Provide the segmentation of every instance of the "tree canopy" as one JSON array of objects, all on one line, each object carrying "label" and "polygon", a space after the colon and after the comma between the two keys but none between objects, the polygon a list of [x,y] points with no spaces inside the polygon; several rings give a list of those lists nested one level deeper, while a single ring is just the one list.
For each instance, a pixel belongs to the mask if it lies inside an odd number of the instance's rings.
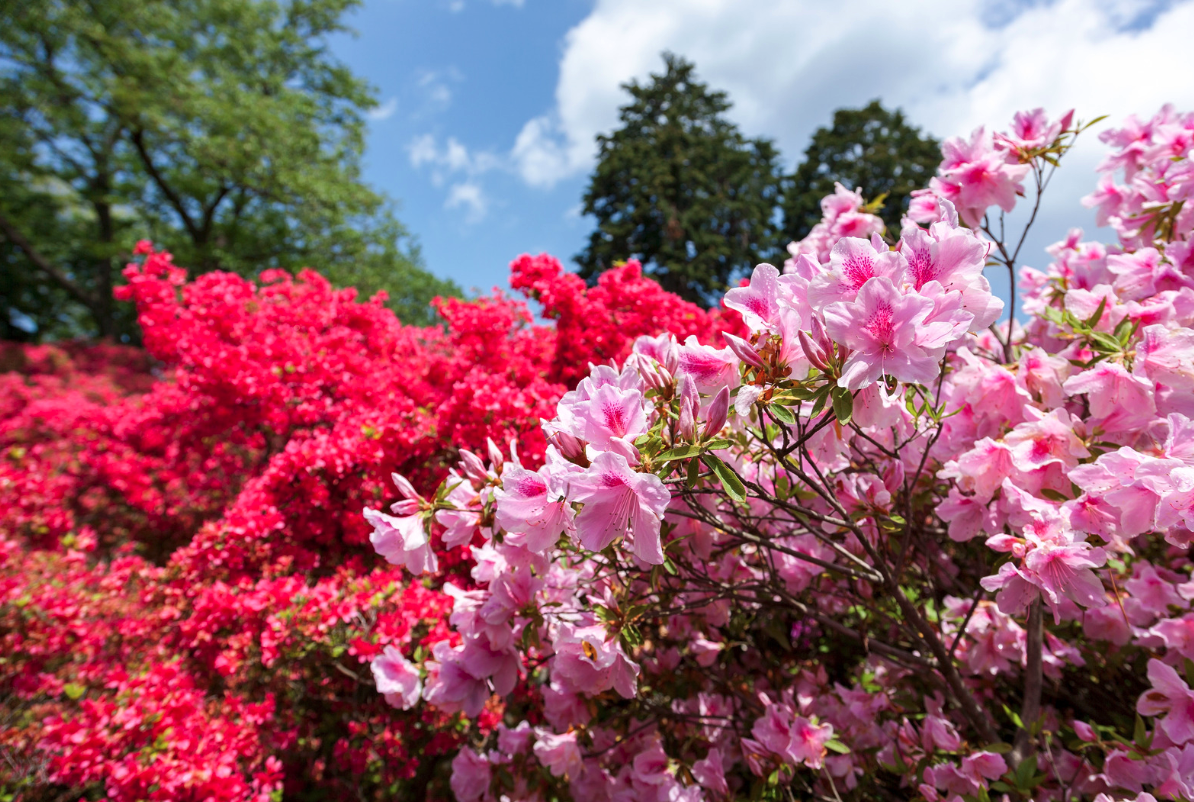
[{"label": "tree canopy", "polygon": [[696,79],[694,64],[674,55],[664,53],[665,73],[650,75],[650,82],[623,85],[633,100],[620,110],[621,127],[611,134],[598,136],[599,161],[583,197],[583,212],[596,218],[598,224],[583,252],[576,257],[582,278],[590,279],[629,257],[643,261],[644,270],[667,290],[707,306],[725,290],[732,278],[742,275],[774,250],[778,229],[773,222],[782,178],[778,151],[769,139],[748,139],[724,116],[731,105],[724,92],[715,91]]},{"label": "tree canopy", "polygon": [[430,322],[429,298],[458,289],[424,271],[416,245],[394,215],[391,203],[361,181],[365,112],[376,105],[373,89],[328,53],[327,36],[345,29],[340,19],[357,0],[186,0],[29,0],[13,10],[0,30],[0,265],[0,334],[9,338],[46,338],[83,334],[118,335],[132,330],[131,311],[117,308],[110,293],[137,238],[149,238],[174,253],[179,263],[199,272],[221,269],[249,275],[268,267],[314,267],[339,285],[354,285],[365,294],[387,288],[394,308],[406,322]]},{"label": "tree canopy", "polygon": [[898,230],[900,218],[907,209],[910,192],[926,186],[941,159],[940,143],[906,122],[902,110],[888,110],[876,99],[861,109],[837,109],[831,126],[817,129],[801,163],[790,178],[783,197],[783,230],[786,240],[803,239],[822,217],[820,200],[833,193],[835,181],[860,192],[870,201],[886,194],[880,214],[890,230]]}]

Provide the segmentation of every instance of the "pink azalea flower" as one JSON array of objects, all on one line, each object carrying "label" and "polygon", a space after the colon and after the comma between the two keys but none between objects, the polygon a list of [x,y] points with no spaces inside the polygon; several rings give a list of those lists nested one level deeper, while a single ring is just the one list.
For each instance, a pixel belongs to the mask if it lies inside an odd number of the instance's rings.
[{"label": "pink azalea flower", "polygon": [[1148,661],[1148,675],[1152,688],[1141,695],[1137,703],[1137,712],[1144,716],[1166,716],[1158,725],[1174,744],[1180,745],[1194,739],[1194,693],[1171,666],[1153,658]]},{"label": "pink azalea flower", "polygon": [[593,695],[613,687],[623,698],[632,698],[636,691],[639,666],[628,658],[617,638],[607,639],[608,635],[604,627],[597,625],[578,627],[568,624],[561,624],[552,645],[556,653],[552,678],[563,681],[568,689]]},{"label": "pink azalea flower", "polygon": [[697,390],[703,393],[714,393],[723,387],[735,387],[738,383],[738,360],[730,348],[717,349],[701,344],[691,335],[679,349],[677,376],[688,376],[695,383]]},{"label": "pink azalea flower", "polygon": [[721,751],[714,746],[708,752],[705,758],[695,762],[692,769],[693,776],[700,785],[717,796],[724,797],[729,797],[729,789],[725,776]]},{"label": "pink azalea flower", "polygon": [[1137,344],[1133,373],[1138,376],[1144,375],[1148,380],[1176,390],[1194,391],[1194,331],[1187,328],[1173,330],[1159,324],[1143,327],[1140,340]]},{"label": "pink azalea flower", "polygon": [[534,755],[544,767],[548,768],[553,776],[558,777],[578,778],[583,771],[584,765],[577,739],[576,731],[563,734],[556,734],[543,729],[536,729],[536,742],[533,748]]},{"label": "pink azalea flower", "polygon": [[632,765],[632,772],[634,779],[643,784],[656,786],[667,784],[672,776],[668,773],[669,759],[659,742],[655,741],[647,748],[638,752],[635,756]]},{"label": "pink azalea flower", "polygon": [[469,747],[463,746],[452,762],[452,772],[450,784],[453,794],[458,802],[477,802],[491,798],[489,791],[491,779],[491,767],[489,761]]},{"label": "pink azalea flower", "polygon": [[434,573],[438,568],[437,558],[428,540],[422,513],[416,510],[413,514],[395,517],[366,507],[364,517],[374,527],[369,539],[376,552],[392,564],[403,566],[413,574]]},{"label": "pink azalea flower", "polygon": [[1019,424],[1003,438],[1005,444],[1011,447],[1013,464],[1019,471],[1030,472],[1052,464],[1059,464],[1068,469],[1077,466],[1079,459],[1089,457],[1089,452],[1073,429],[1076,422],[1065,409],[1057,409],[1043,415],[1034,408],[1028,407],[1025,411],[1030,415],[1035,415],[1036,419]]},{"label": "pink azalea flower", "polygon": [[1146,424],[1155,413],[1156,409],[1150,383],[1128,373],[1122,365],[1104,361],[1094,367],[1068,379],[1063,385],[1063,389],[1070,395],[1086,394],[1093,419],[1091,425],[1100,427],[1106,432],[1116,432],[1134,430]]},{"label": "pink azalea flower", "polygon": [[573,479],[571,500],[585,503],[575,522],[577,533],[584,548],[597,552],[602,551],[619,537],[633,537],[636,557],[649,564],[663,564],[663,554],[660,539],[660,521],[670,501],[670,494],[655,474],[634,472],[622,454],[606,452],[597,456],[590,467]]},{"label": "pink azalea flower", "polygon": [[387,703],[394,707],[405,710],[417,704],[422,692],[422,684],[419,672],[416,666],[406,659],[398,649],[392,645],[387,645],[382,654],[372,659],[371,668],[378,692],[383,694]]},{"label": "pink azalea flower", "polygon": [[576,411],[579,418],[584,423],[584,437],[592,445],[601,449],[609,448],[611,439],[616,438],[632,441],[647,430],[642,393],[635,389],[621,389],[613,385],[604,385],[597,389],[590,400]]},{"label": "pink azalea flower", "polygon": [[453,647],[446,641],[439,641],[431,650],[436,661],[427,663],[429,675],[423,694],[424,700],[447,712],[463,711],[468,717],[475,717],[480,713],[490,696],[489,686],[482,677],[470,672],[462,662],[464,647]]},{"label": "pink azalea flower", "polygon": [[992,136],[981,127],[974,131],[969,142],[955,137],[946,140],[942,148],[944,159],[939,169],[939,174],[931,180],[930,186],[936,194],[954,203],[962,219],[972,227],[978,227],[989,206],[996,205],[1006,212],[1014,208],[1017,194],[1023,193],[1022,181],[1030,169],[1029,165],[1008,162],[1003,154],[994,149]]},{"label": "pink azalea flower", "polygon": [[918,327],[933,309],[933,302],[916,294],[902,295],[889,278],[880,277],[868,280],[860,289],[854,301],[833,303],[824,309],[825,327],[832,338],[854,350],[843,369],[838,385],[854,390],[867,386],[883,375],[890,375],[902,381],[929,384],[938,374],[940,366],[915,343]]},{"label": "pink azalea flower", "polygon": [[894,282],[901,282],[906,266],[905,259],[897,252],[892,252],[880,238],[874,242],[858,238],[845,238],[832,247],[828,271],[823,272],[812,280],[809,287],[809,301],[816,310],[830,303],[853,300],[863,286],[872,278],[884,277]]},{"label": "pink azalea flower", "polygon": [[1034,536],[1028,536],[1032,548],[1025,555],[1022,568],[1018,568],[1012,563],[1005,563],[997,574],[983,578],[980,583],[986,590],[997,593],[996,600],[1000,610],[1010,615],[1023,612],[1029,603],[1041,594],[1054,612],[1055,620],[1059,623],[1062,598],[1067,598],[1085,607],[1104,606],[1107,602],[1102,583],[1092,569],[1100,567],[1107,561],[1103,548],[1093,547],[1084,542],[1054,543],[1042,541]]},{"label": "pink azalea flower", "polygon": [[827,724],[818,726],[803,717],[796,717],[791,728],[791,740],[788,752],[799,762],[812,769],[820,769],[827,753],[826,742],[832,739],[834,732],[833,725]]},{"label": "pink azalea flower", "polygon": [[495,489],[496,510],[495,517],[496,523],[507,532],[506,543],[522,546],[535,553],[542,553],[556,542],[562,533],[573,531],[574,510],[566,498],[567,480],[575,466],[553,457],[555,453],[552,448],[548,453],[548,463],[535,473],[515,465],[507,466],[502,475],[502,487]]}]

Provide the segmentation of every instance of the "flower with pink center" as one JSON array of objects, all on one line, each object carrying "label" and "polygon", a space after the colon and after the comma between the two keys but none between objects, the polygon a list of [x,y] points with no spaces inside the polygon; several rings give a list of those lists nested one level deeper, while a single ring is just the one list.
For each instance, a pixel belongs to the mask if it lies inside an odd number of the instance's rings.
[{"label": "flower with pink center", "polygon": [[702,345],[694,336],[690,336],[679,349],[677,376],[685,376],[690,377],[700,392],[710,394],[715,393],[723,387],[735,387],[738,383],[738,371],[739,361],[730,348],[717,349],[710,346]]},{"label": "flower with pink center", "polygon": [[833,738],[834,728],[831,724],[818,725],[799,715],[793,722],[791,728],[791,739],[788,751],[795,761],[815,770],[821,768],[827,752],[826,743]]},{"label": "flower with pink center", "polygon": [[580,469],[561,459],[553,448],[548,448],[547,463],[535,473],[516,465],[507,466],[502,475],[502,486],[493,491],[496,503],[495,522],[508,533],[505,542],[513,545],[520,545],[535,553],[542,553],[557,541],[561,534],[573,531],[574,511],[566,497],[568,478]]},{"label": "flower with pink center", "polygon": [[992,136],[982,126],[974,131],[968,142],[958,137],[947,139],[942,148],[944,158],[936,177],[931,179],[930,186],[935,193],[955,204],[962,219],[972,227],[977,227],[990,206],[997,205],[1004,211],[1011,211],[1014,207],[1017,195],[1023,192],[1022,181],[1031,169],[1029,165],[1008,162],[1004,154],[994,149]]},{"label": "flower with pink center", "polygon": [[391,706],[404,710],[409,709],[417,704],[422,692],[422,684],[419,672],[416,666],[406,659],[396,647],[390,645],[385,647],[383,653],[372,660],[371,667],[377,689]]},{"label": "flower with pink center", "polygon": [[1128,189],[1117,185],[1112,175],[1106,174],[1100,178],[1094,192],[1082,198],[1081,202],[1084,207],[1096,209],[1096,226],[1106,226],[1111,218],[1120,216],[1122,208],[1128,199]]},{"label": "flower with pink center", "polygon": [[724,297],[725,306],[741,313],[744,321],[751,331],[758,332],[769,330],[776,323],[780,310],[779,272],[773,265],[763,263],[756,266],[748,285],[728,290]]},{"label": "flower with pink center", "polygon": [[1128,373],[1122,365],[1105,361],[1066,380],[1062,387],[1070,396],[1086,393],[1092,417],[1090,424],[1101,428],[1106,432],[1132,431],[1146,425],[1156,412],[1154,397],[1151,386],[1147,381]]},{"label": "flower with pink center", "polygon": [[894,282],[901,282],[907,265],[904,259],[898,252],[891,251],[881,238],[876,237],[873,241],[857,238],[844,238],[831,249],[829,270],[818,275],[811,281],[808,293],[809,301],[815,310],[833,302],[853,300],[864,285],[872,278],[884,277]]},{"label": "flower with pink center", "polygon": [[851,348],[853,352],[845,364],[838,384],[853,391],[871,384],[885,374],[906,382],[930,383],[939,373],[939,364],[915,344],[917,329],[933,309],[933,301],[916,294],[901,294],[889,278],[881,277],[868,280],[861,288],[853,302],[834,302],[824,309],[825,329],[834,340]]},{"label": "flower with pink center", "polygon": [[1031,111],[1020,111],[1014,115],[1011,133],[995,135],[1001,145],[1023,152],[1050,146],[1064,130],[1068,130],[1073,118],[1074,110],[1069,111],[1058,121],[1050,122],[1044,108],[1038,108]]},{"label": "flower with pink center", "polygon": [[1025,555],[1022,567],[1018,568],[1012,563],[1005,563],[997,574],[983,578],[980,584],[988,591],[997,593],[996,600],[1000,610],[1008,615],[1022,613],[1038,595],[1043,596],[1054,613],[1055,621],[1060,622],[1060,607],[1063,596],[1085,607],[1104,606],[1107,602],[1102,583],[1092,569],[1100,567],[1107,561],[1104,550],[1084,542],[1051,542],[1042,540],[1034,535],[1025,535],[1030,548]]},{"label": "flower with pink center", "polygon": [[575,522],[576,530],[583,547],[599,553],[620,537],[633,538],[635,556],[649,564],[662,564],[664,560],[660,538],[661,519],[670,501],[670,494],[655,474],[635,472],[622,454],[606,452],[596,457],[589,468],[572,478],[570,500],[585,503]]},{"label": "flower with pink center", "polygon": [[1148,661],[1148,676],[1152,688],[1140,696],[1137,703],[1137,712],[1144,716],[1166,716],[1159,723],[1160,727],[1174,744],[1180,745],[1194,739],[1194,694],[1186,683],[1171,666],[1153,658]]},{"label": "flower with pink center", "polygon": [[1072,429],[1077,422],[1065,409],[1057,409],[1043,415],[1033,407],[1027,407],[1026,412],[1037,419],[1019,424],[1002,439],[1011,448],[1013,465],[1019,470],[1027,473],[1052,464],[1059,464],[1069,469],[1077,466],[1080,459],[1089,457],[1090,453]]},{"label": "flower with pink center", "polygon": [[590,401],[578,411],[584,423],[584,437],[591,445],[602,449],[609,448],[611,439],[616,438],[632,441],[647,430],[642,393],[635,389],[621,389],[612,385],[605,385],[597,389]]}]

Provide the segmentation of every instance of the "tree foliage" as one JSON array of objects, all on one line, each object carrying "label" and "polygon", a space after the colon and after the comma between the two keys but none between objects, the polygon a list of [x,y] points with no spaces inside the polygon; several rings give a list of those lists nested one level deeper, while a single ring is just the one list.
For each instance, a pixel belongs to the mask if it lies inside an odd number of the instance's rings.
[{"label": "tree foliage", "polygon": [[263,268],[317,266],[337,284],[353,284],[366,294],[385,287],[394,291],[393,308],[412,322],[428,322],[430,297],[456,289],[421,269],[419,254],[386,199],[363,183],[360,173],[365,111],[376,104],[371,88],[328,54],[326,37],[344,29],[340,19],[356,0],[189,0],[183,4],[155,0],[31,0],[16,7],[0,30],[0,260],[4,267],[0,285],[0,324],[6,337],[44,337],[81,333],[116,334],[130,331],[132,310],[117,309],[110,297],[120,269],[138,238],[153,238],[201,273],[219,268],[247,275]]},{"label": "tree foliage", "polygon": [[746,138],[724,115],[731,105],[724,92],[715,91],[696,79],[694,64],[671,54],[664,54],[665,73],[652,75],[648,84],[626,83],[632,102],[620,109],[621,127],[611,134],[598,136],[599,162],[583,197],[584,211],[598,222],[584,251],[576,257],[581,275],[589,280],[624,259],[640,258],[646,271],[667,290],[708,306],[733,280],[768,255],[778,234],[773,219],[780,186],[779,155],[771,140]]},{"label": "tree foliage", "polygon": [[869,201],[885,194],[884,205],[878,213],[892,232],[899,229],[901,216],[907,211],[910,193],[925,186],[934,174],[941,157],[940,143],[906,122],[902,110],[888,110],[876,99],[861,109],[837,109],[831,126],[817,129],[801,163],[790,178],[783,199],[783,233],[787,240],[802,240],[822,218],[821,199],[834,193],[835,182],[860,192]]}]

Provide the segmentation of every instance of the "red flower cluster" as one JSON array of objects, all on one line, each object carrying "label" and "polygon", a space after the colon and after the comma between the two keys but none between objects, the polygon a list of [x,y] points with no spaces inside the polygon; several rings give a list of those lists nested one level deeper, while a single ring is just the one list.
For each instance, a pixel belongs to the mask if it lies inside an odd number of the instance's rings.
[{"label": "red flower cluster", "polygon": [[446,793],[446,765],[469,727],[492,728],[501,714],[492,706],[471,722],[429,710],[396,712],[374,691],[367,663],[389,644],[417,656],[456,636],[446,625],[453,601],[438,590],[444,580],[472,586],[458,550],[441,554],[439,575],[417,583],[375,558],[361,510],[385,499],[388,473],[398,470],[426,490],[441,482],[461,449],[515,441],[523,460],[537,465],[546,446],[538,423],[593,362],[625,358],[637,336],[668,330],[709,340],[742,324],[723,312],[706,313],[645,281],[636,262],[610,272],[591,290],[547,256],[516,260],[512,285],[538,301],[554,325],[537,325],[525,303],[502,296],[437,302],[446,328],[405,327],[376,299],[363,303],[313,273],[264,272],[258,284],[217,272],[189,282],[168,256],[143,247],[144,263],[130,266],[119,297],[137,304],[146,351],[114,346],[3,346],[0,357],[0,472],[0,788],[28,799],[100,794],[112,799],[266,799],[279,790],[361,795]]}]

